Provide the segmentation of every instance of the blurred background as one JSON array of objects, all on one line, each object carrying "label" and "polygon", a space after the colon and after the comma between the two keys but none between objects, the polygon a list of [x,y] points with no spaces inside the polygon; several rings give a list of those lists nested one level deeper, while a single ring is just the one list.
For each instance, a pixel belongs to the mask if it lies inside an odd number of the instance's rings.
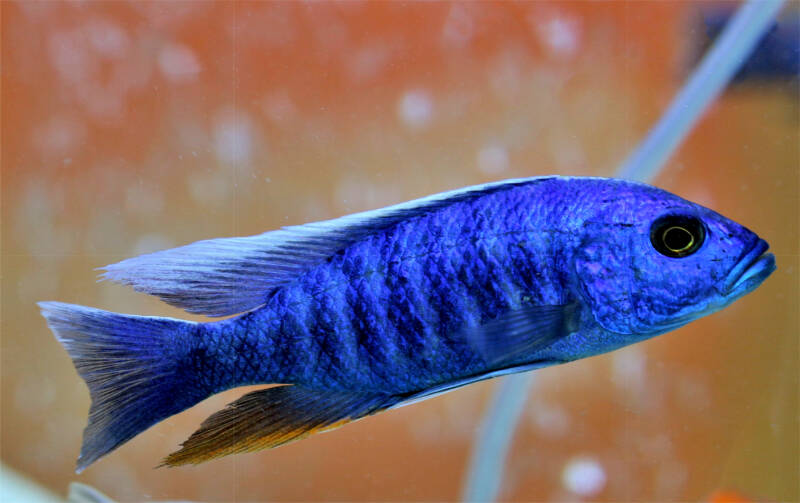
[{"label": "blurred background", "polygon": [[[208,238],[243,235],[379,207],[441,191],[499,179],[549,174],[610,176],[652,126],[736,3],[677,2],[374,3],[350,2],[3,2],[2,6],[2,408],[0,412],[1,463],[59,495],[75,480],[93,485],[117,500],[288,501],[422,501],[458,499],[474,438],[495,382],[484,382],[274,450],[230,457],[189,468],[153,469],[209,415],[245,392],[239,389],[220,394],[146,431],[78,476],[73,472],[89,405],[88,391],[38,313],[35,301],[57,300],[128,313],[198,319],[122,286],[96,282],[96,268],[132,256]],[[500,498],[505,501],[703,501],[722,490],[753,500],[798,501],[798,390],[800,165],[797,63],[798,3],[790,3],[760,51],[707,114],[654,183],[749,226],[772,244],[779,268],[760,289],[721,312],[659,338],[606,355],[538,371],[509,458]],[[594,486],[575,485],[575,473],[594,473]]]}]

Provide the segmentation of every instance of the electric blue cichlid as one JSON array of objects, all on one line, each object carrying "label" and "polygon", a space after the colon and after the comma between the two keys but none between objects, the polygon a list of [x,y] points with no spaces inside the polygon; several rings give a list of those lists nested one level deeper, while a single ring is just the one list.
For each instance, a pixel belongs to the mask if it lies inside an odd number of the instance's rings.
[{"label": "electric blue cichlid", "polygon": [[766,242],[747,229],[710,210],[653,187],[618,179],[540,177],[481,185],[334,220],[286,228],[251,237],[213,239],[130,259],[105,267],[104,278],[123,283],[195,314],[238,317],[205,323],[117,314],[80,306],[51,302],[40,303],[43,315],[89,387],[92,402],[78,466],[79,471],[150,426],[222,390],[255,383],[285,384],[249,393],[207,419],[179,450],[165,458],[165,465],[197,463],[223,455],[272,447],[388,409],[488,378],[563,363],[609,351],[664,333],[722,308],[756,288],[776,268]]}]

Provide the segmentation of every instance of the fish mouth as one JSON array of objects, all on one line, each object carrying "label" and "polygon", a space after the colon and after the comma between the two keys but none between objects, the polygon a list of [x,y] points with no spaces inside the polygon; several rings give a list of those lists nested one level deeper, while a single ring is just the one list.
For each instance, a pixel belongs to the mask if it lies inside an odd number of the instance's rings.
[{"label": "fish mouth", "polygon": [[743,256],[726,277],[724,285],[725,294],[727,297],[734,296],[739,296],[751,291],[761,284],[776,268],[774,255],[765,251],[770,247],[763,239],[759,239],[755,246]]}]

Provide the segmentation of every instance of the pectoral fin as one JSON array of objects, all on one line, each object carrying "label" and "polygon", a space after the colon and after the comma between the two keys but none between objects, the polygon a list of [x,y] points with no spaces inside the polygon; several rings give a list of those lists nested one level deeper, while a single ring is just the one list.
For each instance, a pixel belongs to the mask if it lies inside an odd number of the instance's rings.
[{"label": "pectoral fin", "polygon": [[334,391],[319,391],[293,385],[286,385],[248,393],[209,417],[194,434],[183,444],[181,449],[171,454],[164,460],[163,465],[172,466],[196,464],[226,455],[275,447],[320,432],[337,428],[347,423],[381,411],[395,404],[399,398],[383,394]]},{"label": "pectoral fin", "polygon": [[563,305],[525,305],[509,310],[498,317],[480,325],[467,328],[460,334],[492,366],[502,365],[521,361],[537,350],[542,349],[577,329],[579,315],[577,302]]}]

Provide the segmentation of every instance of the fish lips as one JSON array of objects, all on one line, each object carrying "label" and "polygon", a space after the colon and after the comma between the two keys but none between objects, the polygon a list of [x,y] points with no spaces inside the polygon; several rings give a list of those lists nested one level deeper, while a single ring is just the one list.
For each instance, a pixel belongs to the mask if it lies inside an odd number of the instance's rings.
[{"label": "fish lips", "polygon": [[723,285],[723,294],[728,298],[737,298],[753,290],[757,287],[776,269],[775,258],[772,253],[765,253],[769,247],[768,243],[762,239],[759,239],[753,248],[744,255],[728,274]]}]

